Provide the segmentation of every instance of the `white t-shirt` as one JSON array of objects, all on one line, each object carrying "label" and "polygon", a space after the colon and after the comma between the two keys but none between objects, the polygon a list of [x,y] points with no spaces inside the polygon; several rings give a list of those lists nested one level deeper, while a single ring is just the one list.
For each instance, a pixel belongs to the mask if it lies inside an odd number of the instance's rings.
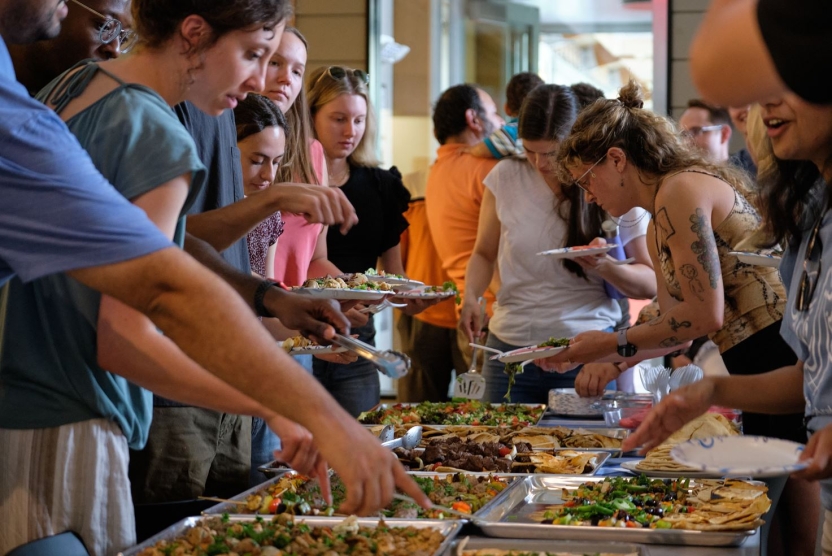
[{"label": "white t-shirt", "polygon": [[639,207],[635,207],[623,215],[619,218],[615,220],[618,225],[618,232],[621,245],[625,246],[635,239],[646,235],[650,218],[650,214],[645,210]]},{"label": "white t-shirt", "polygon": [[483,182],[496,198],[496,211],[501,224],[498,258],[501,286],[497,296],[497,305],[489,328],[500,339],[510,344],[521,346],[539,343],[551,337],[571,337],[578,333],[590,330],[600,330],[613,326],[621,318],[620,305],[606,295],[602,280],[598,277],[581,278],[566,269],[561,260],[543,256],[536,256],[538,252],[563,246],[567,225],[556,213],[556,196],[526,160],[507,159],[499,162]]}]

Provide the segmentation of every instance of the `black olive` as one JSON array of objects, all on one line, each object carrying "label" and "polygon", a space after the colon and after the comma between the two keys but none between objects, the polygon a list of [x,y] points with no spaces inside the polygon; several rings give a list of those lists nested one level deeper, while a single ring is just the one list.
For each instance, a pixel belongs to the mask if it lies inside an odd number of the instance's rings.
[{"label": "black olive", "polygon": [[592,516],[590,521],[593,526],[597,526],[600,522],[601,519],[600,516],[594,515],[596,516]]},{"label": "black olive", "polygon": [[647,498],[644,502],[644,506],[647,507],[653,507],[657,506],[657,502],[655,499],[651,498]]},{"label": "black olive", "polygon": [[552,524],[554,523],[554,519],[549,519],[551,520],[543,520],[542,523],[545,524]]},{"label": "black olive", "polygon": [[664,497],[664,501],[673,501],[677,499],[677,494],[674,492],[668,492]]}]

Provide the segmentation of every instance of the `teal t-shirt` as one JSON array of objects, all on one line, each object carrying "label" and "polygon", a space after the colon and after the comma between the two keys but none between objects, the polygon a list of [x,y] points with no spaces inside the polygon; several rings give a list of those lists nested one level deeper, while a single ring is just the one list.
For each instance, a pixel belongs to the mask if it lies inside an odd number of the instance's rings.
[{"label": "teal t-shirt", "polygon": [[[12,279],[4,335],[4,347],[0,361],[0,427],[18,429],[54,427],[95,418],[107,418],[120,426],[131,448],[140,449],[146,442],[152,415],[152,397],[149,392],[97,366],[97,322],[101,295],[62,273],[23,284],[19,279]],[[183,174],[191,173],[191,187],[182,215],[204,182],[205,172],[192,139],[172,110],[158,94],[144,86],[121,84],[118,88],[70,119],[67,125],[90,155],[97,169],[125,198],[134,199]],[[90,77],[97,67],[91,63],[69,79],[74,82]],[[59,78],[38,95],[41,99],[51,92]],[[179,225],[176,240],[181,244],[184,226]]]}]

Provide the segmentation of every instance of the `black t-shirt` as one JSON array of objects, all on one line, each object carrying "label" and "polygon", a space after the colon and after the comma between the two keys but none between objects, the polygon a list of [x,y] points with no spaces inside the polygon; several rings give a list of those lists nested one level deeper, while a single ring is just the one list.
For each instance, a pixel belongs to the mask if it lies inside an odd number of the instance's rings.
[{"label": "black t-shirt", "polygon": [[399,243],[401,234],[409,225],[403,214],[407,210],[410,195],[401,180],[401,176],[395,166],[388,171],[376,168],[369,168],[350,165],[350,179],[340,188],[355,208],[359,221],[346,235],[342,235],[337,226],[329,226],[327,240],[328,259],[344,272],[363,272],[370,268],[375,268],[380,255]]},{"label": "black t-shirt", "polygon": [[[187,101],[175,106],[176,114],[194,139],[200,158],[207,169],[207,181],[188,213],[197,214],[231,205],[244,197],[239,149],[237,148],[236,127],[233,110],[225,110],[220,117],[209,116]],[[243,272],[247,273],[251,272],[246,236],[242,238],[221,253],[226,262]]]},{"label": "black t-shirt", "polygon": [[829,33],[832,28],[832,5],[829,0],[759,0],[757,8],[758,24],[764,40],[780,77],[791,90],[809,102],[820,103],[832,103],[832,40]]}]

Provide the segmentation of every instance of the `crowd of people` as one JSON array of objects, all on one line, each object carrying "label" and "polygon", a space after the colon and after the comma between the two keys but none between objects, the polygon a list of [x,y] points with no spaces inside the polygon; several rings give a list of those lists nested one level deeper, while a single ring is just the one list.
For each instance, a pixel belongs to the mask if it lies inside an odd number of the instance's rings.
[{"label": "crowd of people", "polygon": [[[507,85],[506,123],[491,96],[475,84],[453,85],[439,96],[432,110],[437,159],[425,173],[403,178],[396,168],[381,169],[375,155],[376,119],[364,70],[334,65],[306,72],[309,44],[299,30],[286,26],[291,10],[287,0],[172,2],[163,0],[11,0],[0,3],[0,282],[8,281],[0,365],[0,552],[68,529],[77,532],[92,555],[109,554],[136,543],[134,507],[237,494],[265,478],[256,469],[276,457],[319,479],[327,498],[329,465],[342,477],[349,495],[341,511],[369,514],[388,503],[397,487],[426,505],[424,494],[354,417],[380,402],[379,374],[370,362],[348,353],[290,358],[274,341],[301,334],[325,344],[337,331],[374,343],[373,313],[360,304],[313,299],[285,291],[311,278],[376,269],[438,285],[451,279],[460,291],[461,304],[410,298],[400,312],[398,328],[413,369],[399,384],[402,401],[446,400],[452,376],[476,365],[476,344],[505,351],[559,337],[572,339],[560,354],[525,366],[512,391],[513,402],[545,402],[549,388],[570,387],[589,397],[614,387],[631,365],[657,355],[693,359],[704,344],[719,352],[729,376],[712,376],[669,395],[624,446],[650,448],[713,404],[743,409],[745,432],[805,442],[809,467],[788,480],[769,542],[770,554],[812,554],[819,508],[825,509],[823,552],[832,555],[832,416],[828,294],[832,275],[822,263],[825,246],[831,246],[828,183],[832,183],[832,110],[811,80],[787,62],[797,51],[777,46],[803,24],[774,0],[713,3],[693,48],[700,54],[693,73],[711,102],[694,98],[676,122],[645,109],[639,85],[628,83],[614,100],[588,84],[546,84],[535,73],[516,74]],[[749,38],[734,45],[738,59],[751,60],[763,46],[770,52],[754,75],[735,71],[731,87],[713,83],[698,63],[723,63],[711,54],[731,19]],[[738,248],[786,248],[780,270],[745,264],[729,253]],[[484,361],[485,400],[501,401],[509,386],[502,363]],[[549,249],[609,243],[621,246],[607,254],[560,260],[535,255]],[[634,326],[627,299],[655,299],[655,313]],[[748,147],[731,156],[728,142],[735,128]]]}]

